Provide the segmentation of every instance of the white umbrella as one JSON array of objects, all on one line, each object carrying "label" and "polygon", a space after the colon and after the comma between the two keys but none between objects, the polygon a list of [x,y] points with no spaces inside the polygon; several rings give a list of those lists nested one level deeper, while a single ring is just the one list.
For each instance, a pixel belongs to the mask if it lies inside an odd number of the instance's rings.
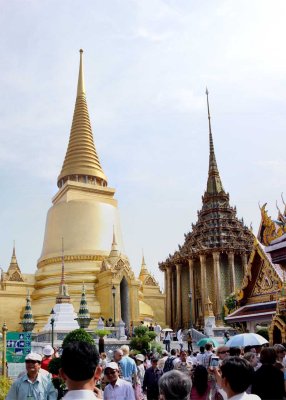
[{"label": "white umbrella", "polygon": [[245,333],[243,334],[239,334],[235,335],[228,340],[225,345],[229,347],[239,347],[252,346],[263,345],[269,342],[262,336],[258,334],[252,333]]},{"label": "white umbrella", "polygon": [[166,328],[161,331],[163,332],[173,332],[173,330],[169,328]]}]

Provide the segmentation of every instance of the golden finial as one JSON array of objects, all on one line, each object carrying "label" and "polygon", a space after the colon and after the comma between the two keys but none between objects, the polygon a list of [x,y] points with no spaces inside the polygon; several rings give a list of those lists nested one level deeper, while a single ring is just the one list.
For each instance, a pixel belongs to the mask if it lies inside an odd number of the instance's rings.
[{"label": "golden finial", "polygon": [[80,54],[80,65],[79,72],[78,83],[77,92],[77,96],[80,96],[85,95],[85,88],[84,79],[83,62],[83,50],[81,49],[79,50]]}]

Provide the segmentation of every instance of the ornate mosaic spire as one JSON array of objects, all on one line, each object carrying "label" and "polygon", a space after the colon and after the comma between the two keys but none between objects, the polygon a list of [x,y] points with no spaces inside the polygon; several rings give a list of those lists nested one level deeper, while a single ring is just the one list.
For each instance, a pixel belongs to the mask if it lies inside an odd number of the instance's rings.
[{"label": "ornate mosaic spire", "polygon": [[32,312],[30,295],[28,289],[27,293],[25,311],[24,309],[24,313],[21,324],[24,332],[32,332],[36,323],[34,321]]},{"label": "ornate mosaic spire", "polygon": [[78,316],[76,319],[81,329],[82,328],[88,328],[89,325],[92,318],[91,319],[90,315],[86,299],[85,289],[85,285],[83,284],[82,288],[82,292],[80,305],[79,309]]},{"label": "ornate mosaic spire", "polygon": [[209,94],[208,90],[206,87],[207,105],[208,112],[209,132],[209,169],[208,174],[207,189],[207,193],[212,194],[217,194],[223,192],[224,192],[218,169],[214,150],[213,137],[212,138],[211,121],[208,94]]},{"label": "ornate mosaic spire", "polygon": [[68,179],[70,180],[97,184],[103,186],[107,186],[107,179],[101,167],[94,143],[86,99],[83,66],[83,50],[80,50],[80,62],[78,82],[77,95],[73,118],[68,147],[62,169],[58,179],[58,186],[61,187]]}]

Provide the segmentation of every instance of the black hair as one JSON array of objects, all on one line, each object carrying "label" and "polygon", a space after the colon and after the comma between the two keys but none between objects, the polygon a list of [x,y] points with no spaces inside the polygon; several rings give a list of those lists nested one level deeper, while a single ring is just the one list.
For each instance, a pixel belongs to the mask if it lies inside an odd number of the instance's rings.
[{"label": "black hair", "polygon": [[71,380],[78,381],[84,381],[88,380],[92,378],[94,374],[99,361],[99,355],[95,345],[85,342],[78,341],[69,343],[63,350],[61,358],[61,366],[63,371]]},{"label": "black hair", "polygon": [[202,396],[205,394],[208,388],[208,372],[206,368],[202,365],[197,365],[193,373],[193,387],[195,387],[199,395]]},{"label": "black hair", "polygon": [[171,355],[176,355],[177,353],[176,349],[172,348],[174,349],[171,349]]},{"label": "black hair", "polygon": [[277,357],[275,349],[273,347],[269,347],[267,348],[263,348],[260,354],[260,362],[263,364],[271,364],[273,365],[276,361],[276,357]]},{"label": "black hair", "polygon": [[254,373],[254,369],[248,361],[237,356],[233,357],[230,357],[224,360],[220,368],[221,369],[222,377],[227,380],[231,388],[234,393],[241,393],[245,391],[249,387],[252,382]]},{"label": "black hair", "polygon": [[240,347],[230,347],[229,352],[230,356],[240,356],[241,352],[241,351]]}]

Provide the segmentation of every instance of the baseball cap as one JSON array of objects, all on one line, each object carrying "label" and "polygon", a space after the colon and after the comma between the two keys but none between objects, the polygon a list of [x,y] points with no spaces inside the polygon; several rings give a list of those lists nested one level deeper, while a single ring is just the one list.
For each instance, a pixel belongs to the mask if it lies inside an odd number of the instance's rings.
[{"label": "baseball cap", "polygon": [[40,354],[33,352],[29,353],[25,358],[25,361],[29,361],[28,360],[32,361],[36,361],[41,362],[42,360],[42,356]]},{"label": "baseball cap", "polygon": [[145,358],[143,354],[137,354],[135,358],[137,360],[144,362]]},{"label": "baseball cap", "polygon": [[115,362],[111,362],[107,363],[107,364],[105,368],[105,370],[109,368],[115,370],[119,370],[118,364]]}]

